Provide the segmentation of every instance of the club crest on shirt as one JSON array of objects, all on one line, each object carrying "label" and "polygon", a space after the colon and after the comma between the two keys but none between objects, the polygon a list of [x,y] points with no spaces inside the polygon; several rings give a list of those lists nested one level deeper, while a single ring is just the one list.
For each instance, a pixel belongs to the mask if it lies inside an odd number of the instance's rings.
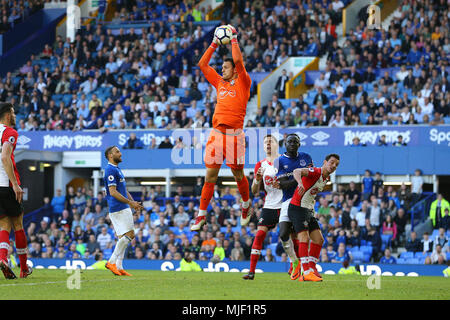
[{"label": "club crest on shirt", "polygon": [[300,165],[304,167],[306,166],[306,161],[302,159],[300,161]]},{"label": "club crest on shirt", "polygon": [[232,87],[235,83],[235,80],[233,80],[235,79],[231,80],[230,84]]}]

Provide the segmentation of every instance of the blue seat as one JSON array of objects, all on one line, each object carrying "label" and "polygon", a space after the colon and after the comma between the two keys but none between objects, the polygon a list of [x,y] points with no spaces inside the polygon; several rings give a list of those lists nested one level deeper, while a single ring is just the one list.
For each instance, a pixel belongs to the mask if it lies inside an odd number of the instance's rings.
[{"label": "blue seat", "polygon": [[401,258],[406,259],[410,259],[414,258],[414,252],[402,252],[400,256]]},{"label": "blue seat", "polygon": [[240,232],[241,227],[239,226],[235,226],[237,227],[232,227],[232,231],[233,233],[237,232],[241,233]]},{"label": "blue seat", "polygon": [[364,258],[364,253],[361,251],[354,251],[353,253],[352,251],[353,260],[354,262],[359,261],[357,262],[362,262]]},{"label": "blue seat", "polygon": [[440,230],[437,229],[433,230],[433,231],[431,235],[431,238],[434,242],[434,238],[438,236],[439,235],[439,231]]},{"label": "blue seat", "polygon": [[357,246],[355,246],[349,249],[349,251],[353,253],[353,252],[358,251],[360,251],[360,248]]},{"label": "blue seat", "polygon": [[275,255],[277,244],[278,243],[272,243],[270,244],[266,247],[271,249],[273,254]]},{"label": "blue seat", "polygon": [[227,227],[221,227],[220,230],[220,232],[225,233],[227,229]]},{"label": "blue seat", "polygon": [[425,259],[428,256],[430,255],[427,253],[420,252],[416,252],[414,255],[414,258],[423,259],[421,258]]},{"label": "blue seat", "polygon": [[419,264],[419,259],[415,258],[408,258],[410,259],[406,259],[406,264]]},{"label": "blue seat", "polygon": [[397,260],[397,264],[405,264],[405,259],[403,258],[398,258]]},{"label": "blue seat", "polygon": [[360,251],[372,254],[373,250],[373,247],[369,246],[361,246],[360,249]]}]

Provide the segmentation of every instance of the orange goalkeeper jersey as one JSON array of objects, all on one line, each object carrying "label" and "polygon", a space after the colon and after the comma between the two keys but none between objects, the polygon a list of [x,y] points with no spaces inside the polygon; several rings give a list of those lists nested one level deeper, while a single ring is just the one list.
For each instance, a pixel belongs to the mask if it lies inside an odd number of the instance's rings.
[{"label": "orange goalkeeper jersey", "polygon": [[244,125],[244,121],[246,113],[247,105],[250,95],[251,79],[244,67],[242,55],[238,42],[232,43],[232,54],[238,76],[234,79],[230,81],[225,81],[213,68],[209,66],[209,62],[216,47],[212,44],[206,51],[198,64],[208,82],[216,88],[217,92],[217,101],[213,118],[213,127],[217,129],[223,129],[227,128],[236,129],[242,129]]}]

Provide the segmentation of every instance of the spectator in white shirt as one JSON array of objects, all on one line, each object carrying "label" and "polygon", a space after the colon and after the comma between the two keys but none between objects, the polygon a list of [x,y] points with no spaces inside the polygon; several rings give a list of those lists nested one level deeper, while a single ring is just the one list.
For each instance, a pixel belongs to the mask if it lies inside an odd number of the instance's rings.
[{"label": "spectator in white shirt", "polygon": [[[316,79],[314,83],[314,86],[316,89],[320,87],[320,88],[325,89],[329,86],[329,82],[326,78],[325,80],[325,73],[321,72],[319,78]],[[336,93],[337,91],[337,86],[336,88]],[[341,87],[342,88],[342,92],[343,92],[343,88]],[[340,86],[338,83],[336,84]]]},{"label": "spectator in white shirt", "polygon": [[151,76],[152,74],[152,70],[146,61],[142,64],[144,65],[139,69],[139,77],[142,78],[147,78]]},{"label": "spectator in white shirt", "polygon": [[421,175],[421,170],[417,169],[416,169],[413,177],[411,177],[411,205],[412,205],[418,201],[422,193],[422,189],[424,181],[422,176]]}]

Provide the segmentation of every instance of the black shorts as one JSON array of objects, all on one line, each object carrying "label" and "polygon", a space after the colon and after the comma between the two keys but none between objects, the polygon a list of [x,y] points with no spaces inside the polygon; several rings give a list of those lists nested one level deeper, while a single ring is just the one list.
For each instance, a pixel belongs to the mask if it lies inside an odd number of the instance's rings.
[{"label": "black shorts", "polygon": [[309,209],[298,206],[289,203],[288,212],[288,216],[292,223],[295,233],[299,233],[306,230],[311,232],[312,231],[320,228],[318,221],[314,216],[314,210]]},{"label": "black shorts", "polygon": [[268,228],[269,229],[273,228],[277,225],[279,221],[280,209],[273,209],[263,208],[261,214],[261,216],[258,221],[258,226],[264,226]]},{"label": "black shorts", "polygon": [[15,217],[20,216],[23,212],[23,204],[18,202],[13,188],[9,187],[0,187],[0,218],[6,216],[11,217]]}]

